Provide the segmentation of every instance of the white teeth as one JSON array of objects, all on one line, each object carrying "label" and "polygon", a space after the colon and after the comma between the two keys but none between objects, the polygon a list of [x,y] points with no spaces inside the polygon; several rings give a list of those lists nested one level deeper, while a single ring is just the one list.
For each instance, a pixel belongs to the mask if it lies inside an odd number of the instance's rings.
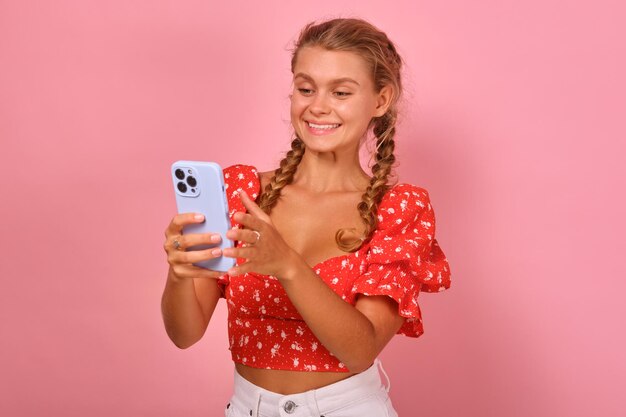
[{"label": "white teeth", "polygon": [[340,124],[326,125],[319,125],[308,122],[306,123],[308,123],[310,127],[317,129],[333,129],[338,127],[339,125]]}]

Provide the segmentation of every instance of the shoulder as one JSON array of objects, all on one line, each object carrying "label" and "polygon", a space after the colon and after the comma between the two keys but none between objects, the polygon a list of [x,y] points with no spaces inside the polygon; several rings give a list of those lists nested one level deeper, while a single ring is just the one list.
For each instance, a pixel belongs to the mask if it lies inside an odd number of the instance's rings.
[{"label": "shoulder", "polygon": [[241,190],[245,191],[246,193],[254,198],[258,195],[260,189],[258,173],[256,167],[252,165],[242,164],[234,164],[224,168],[223,171],[225,189],[229,199],[236,197]]},{"label": "shoulder", "polygon": [[223,169],[224,178],[229,179],[234,181],[257,176],[257,171],[256,167],[252,165],[240,164],[234,164],[229,166],[228,166]]},{"label": "shoulder", "polygon": [[259,182],[260,180],[261,189],[265,189],[266,186],[270,183],[271,179],[274,175],[274,171],[266,171],[264,172],[258,172]]},{"label": "shoulder", "polygon": [[428,199],[429,195],[428,190],[422,187],[409,183],[399,183],[392,186],[387,192],[383,198],[390,202],[396,202],[403,199],[406,200],[420,200]]},{"label": "shoulder", "polygon": [[274,174],[274,171],[270,171],[260,172],[254,165],[240,164],[233,164],[223,169],[224,177],[227,183],[239,183],[253,181],[258,185],[257,189],[264,189],[269,183]]},{"label": "shoulder", "polygon": [[430,196],[428,190],[413,184],[407,183],[398,183],[390,188],[383,197],[379,206],[387,208],[394,207],[399,207],[403,213],[404,212],[414,210],[417,208],[424,208],[426,204],[430,203]]},{"label": "shoulder", "polygon": [[379,205],[377,214],[380,228],[385,229],[393,228],[411,223],[416,222],[424,210],[430,210],[430,197],[427,189],[408,183],[398,183],[390,188],[383,197]]}]

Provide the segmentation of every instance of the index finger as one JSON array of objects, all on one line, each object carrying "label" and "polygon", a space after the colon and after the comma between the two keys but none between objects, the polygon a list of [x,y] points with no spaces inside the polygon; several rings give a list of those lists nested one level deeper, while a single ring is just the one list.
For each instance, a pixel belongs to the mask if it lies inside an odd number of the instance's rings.
[{"label": "index finger", "polygon": [[184,226],[189,224],[200,223],[204,221],[204,216],[200,213],[196,213],[191,212],[187,213],[182,213],[174,216],[167,228],[165,232],[166,237],[173,234],[181,234],[182,230]]}]

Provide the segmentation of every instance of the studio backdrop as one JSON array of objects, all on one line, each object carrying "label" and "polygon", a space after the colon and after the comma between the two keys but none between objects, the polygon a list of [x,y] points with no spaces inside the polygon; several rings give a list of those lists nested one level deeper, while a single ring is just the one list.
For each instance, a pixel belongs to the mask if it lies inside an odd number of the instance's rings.
[{"label": "studio backdrop", "polygon": [[[200,343],[180,350],[166,336],[159,307],[167,270],[163,232],[176,210],[168,166],[179,158],[255,165],[261,172],[275,169],[290,145],[289,95],[291,91],[290,48],[304,24],[334,17],[361,17],[387,33],[404,59],[404,109],[395,139],[398,179],[428,189],[436,216],[436,236],[450,263],[453,283],[447,292],[419,294],[425,333],[417,339],[397,335],[380,356],[392,383],[390,395],[401,417],[440,416],[576,417],[625,415],[621,400],[625,383],[623,227],[625,73],[624,6],[615,1],[391,1],[241,2],[138,0],[1,0],[0,5],[0,331],[0,416],[220,416],[232,389],[233,366],[228,349],[224,299]],[[364,149],[363,167],[369,163]]]}]

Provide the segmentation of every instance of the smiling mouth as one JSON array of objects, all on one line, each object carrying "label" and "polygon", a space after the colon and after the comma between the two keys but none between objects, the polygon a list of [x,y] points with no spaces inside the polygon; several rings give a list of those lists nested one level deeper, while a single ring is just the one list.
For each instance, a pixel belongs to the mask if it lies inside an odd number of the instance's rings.
[{"label": "smiling mouth", "polygon": [[332,130],[342,125],[340,124],[315,124],[308,121],[306,121],[306,124],[311,128],[317,130]]}]

